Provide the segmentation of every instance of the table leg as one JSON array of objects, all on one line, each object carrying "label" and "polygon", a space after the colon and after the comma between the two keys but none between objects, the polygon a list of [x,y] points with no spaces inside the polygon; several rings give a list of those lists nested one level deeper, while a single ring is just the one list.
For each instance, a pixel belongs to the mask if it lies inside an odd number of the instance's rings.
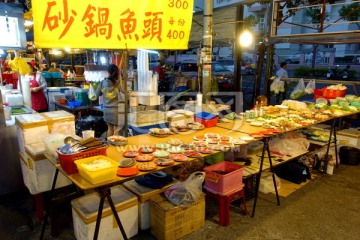
[{"label": "table leg", "polygon": [[56,183],[59,171],[57,168],[56,168],[54,177],[51,190],[49,196],[48,205],[47,203],[47,208],[43,222],[40,238],[40,240],[42,240],[44,236],[45,231],[47,222],[49,216],[49,212],[50,212],[52,198]]},{"label": "table leg", "polygon": [[338,167],[338,163],[337,148],[336,130],[336,119],[334,119],[330,130],[329,140],[328,140],[326,152],[325,156],[325,160],[329,159],[328,158],[328,156],[330,148],[332,135],[334,135],[335,154],[336,156],[335,155],[336,163],[336,167]]},{"label": "table leg", "polygon": [[253,217],[255,216],[255,212],[257,201],[259,188],[261,175],[262,171],[263,165],[264,160],[265,152],[267,149],[268,141],[270,140],[267,138],[265,138],[263,139],[264,145],[262,150],[261,159],[259,173],[257,174],[256,183],[255,192],[253,208],[251,217]]},{"label": "table leg", "polygon": [[124,240],[126,240],[128,239],[126,235],[125,231],[119,217],[114,205],[114,204],[111,198],[111,192],[110,187],[105,187],[107,188],[103,188],[97,189],[97,190],[100,196],[100,201],[98,210],[98,214],[95,228],[94,237],[93,239],[96,240],[98,237],[100,225],[105,198],[107,199],[111,208],[113,214],[119,227],[119,228]]},{"label": "table leg", "polygon": [[102,191],[98,191],[100,195],[100,201],[99,205],[97,218],[96,223],[94,234],[93,240],[97,240],[99,232],[100,225],[102,216],[103,207],[105,198],[106,198],[106,196]]},{"label": "table leg", "polygon": [[270,166],[270,170],[272,173],[272,177],[275,190],[277,201],[277,205],[280,205],[280,201],[278,191],[276,182],[275,175],[272,162],[270,151],[269,144],[266,144],[267,150]]}]

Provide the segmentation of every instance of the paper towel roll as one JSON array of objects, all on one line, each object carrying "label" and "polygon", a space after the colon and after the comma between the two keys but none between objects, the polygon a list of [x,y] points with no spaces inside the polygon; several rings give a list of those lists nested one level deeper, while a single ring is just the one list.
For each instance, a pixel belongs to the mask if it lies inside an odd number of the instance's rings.
[{"label": "paper towel roll", "polygon": [[197,106],[202,106],[203,94],[199,93],[197,95]]}]

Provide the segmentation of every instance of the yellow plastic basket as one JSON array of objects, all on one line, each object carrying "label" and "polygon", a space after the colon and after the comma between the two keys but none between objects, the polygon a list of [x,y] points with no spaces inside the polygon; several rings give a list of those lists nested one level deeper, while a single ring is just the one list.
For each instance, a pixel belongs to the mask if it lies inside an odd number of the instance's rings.
[{"label": "yellow plastic basket", "polygon": [[[91,183],[93,184],[97,184],[115,179],[116,178],[116,174],[119,164],[118,162],[111,159],[105,156],[101,155],[96,155],[98,156],[94,156],[82,159],[77,160],[74,162],[77,166],[80,175]],[[85,165],[86,164],[94,163],[95,160],[103,160],[107,161],[111,163],[111,166],[103,167],[95,169],[88,169],[90,168]]]}]

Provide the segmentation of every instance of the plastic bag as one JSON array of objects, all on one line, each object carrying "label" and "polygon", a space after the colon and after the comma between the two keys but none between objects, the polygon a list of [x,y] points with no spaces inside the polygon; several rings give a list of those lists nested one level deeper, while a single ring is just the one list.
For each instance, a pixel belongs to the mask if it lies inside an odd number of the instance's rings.
[{"label": "plastic bag", "polygon": [[284,92],[284,86],[285,82],[280,80],[280,78],[275,78],[275,79],[271,85],[270,86],[270,91],[272,91],[276,94],[279,94],[279,92]]},{"label": "plastic bag", "polygon": [[[263,173],[260,180],[259,191],[265,194],[272,192],[275,192],[275,189],[272,176],[272,173],[268,172],[264,172],[266,173]],[[281,181],[279,177],[274,173],[277,190],[280,190],[281,186]]]},{"label": "plastic bag", "polygon": [[178,205],[183,207],[187,207],[198,201],[197,200],[203,195],[202,189],[202,185],[205,178],[205,173],[200,171],[198,171],[193,173],[183,182],[178,183],[173,185],[166,190],[165,195],[169,201],[171,201],[173,204]]},{"label": "plastic bag", "polygon": [[306,95],[305,90],[305,85],[303,80],[302,77],[296,86],[293,91],[290,95],[290,98],[293,99],[297,99],[305,95]]},{"label": "plastic bag", "polygon": [[88,93],[88,98],[93,101],[97,99],[96,95],[95,90],[92,84],[90,82],[90,85]]},{"label": "plastic bag", "polygon": [[310,80],[306,86],[305,91],[307,94],[312,94],[314,93],[315,85],[315,79],[311,80]]}]

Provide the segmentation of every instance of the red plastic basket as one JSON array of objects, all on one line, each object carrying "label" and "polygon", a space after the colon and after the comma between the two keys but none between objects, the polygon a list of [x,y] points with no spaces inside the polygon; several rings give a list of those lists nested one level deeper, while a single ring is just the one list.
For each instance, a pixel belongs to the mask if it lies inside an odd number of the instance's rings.
[{"label": "red plastic basket", "polygon": [[342,90],[326,89],[328,88],[324,89],[323,96],[328,99],[335,99],[337,97],[344,97],[346,94],[346,89]]},{"label": "red plastic basket", "polygon": [[91,150],[73,154],[64,154],[57,150],[58,157],[61,168],[68,174],[73,174],[78,173],[78,170],[76,165],[73,161],[80,159],[99,155],[103,155],[106,156],[106,152],[107,146],[103,147]]},{"label": "red plastic basket", "polygon": [[218,163],[204,168],[205,174],[205,187],[215,191],[221,193],[227,192],[242,186],[243,184],[242,179],[244,166],[225,161],[222,162]]},{"label": "red plastic basket", "polygon": [[321,88],[323,89],[314,89],[314,99],[317,100],[315,99],[319,98],[323,97],[323,93],[325,88]]}]

